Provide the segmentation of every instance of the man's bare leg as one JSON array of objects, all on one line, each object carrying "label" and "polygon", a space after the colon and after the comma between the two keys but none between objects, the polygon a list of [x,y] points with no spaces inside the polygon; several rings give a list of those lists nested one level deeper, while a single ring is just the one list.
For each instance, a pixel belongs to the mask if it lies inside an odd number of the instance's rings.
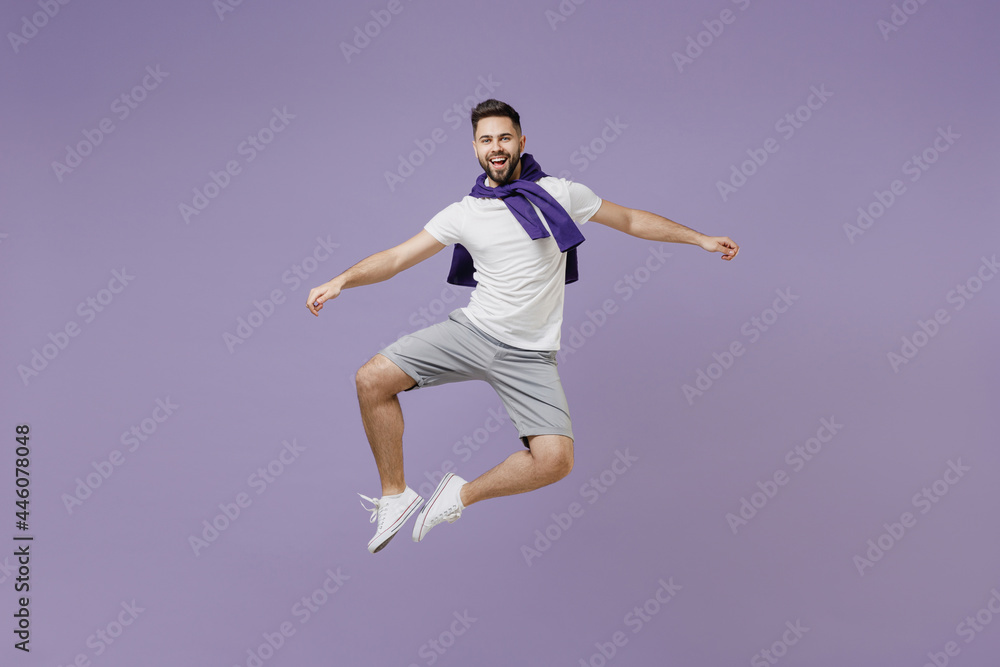
[{"label": "man's bare leg", "polygon": [[555,482],[566,476],[573,468],[573,440],[565,435],[545,435],[528,436],[529,451],[518,451],[511,455],[500,464],[463,486],[461,490],[461,502],[466,507],[481,500],[531,491]]},{"label": "man's bare leg", "polygon": [[403,464],[402,439],[404,424],[403,417],[397,394],[415,385],[415,381],[385,356],[377,354],[359,369],[356,375],[357,391],[363,424],[379,472],[382,488],[382,495],[397,495],[406,489]]}]

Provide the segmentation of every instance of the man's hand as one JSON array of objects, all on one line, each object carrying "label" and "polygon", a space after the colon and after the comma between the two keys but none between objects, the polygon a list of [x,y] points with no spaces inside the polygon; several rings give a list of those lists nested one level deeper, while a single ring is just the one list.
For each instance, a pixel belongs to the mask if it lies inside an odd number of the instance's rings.
[{"label": "man's hand", "polygon": [[711,237],[705,236],[699,241],[699,245],[708,252],[723,252],[721,259],[730,260],[736,256],[739,250],[739,246],[728,237]]},{"label": "man's hand", "polygon": [[317,317],[319,312],[323,307],[323,302],[334,299],[341,293],[341,287],[334,279],[324,284],[310,290],[307,301],[307,308]]}]

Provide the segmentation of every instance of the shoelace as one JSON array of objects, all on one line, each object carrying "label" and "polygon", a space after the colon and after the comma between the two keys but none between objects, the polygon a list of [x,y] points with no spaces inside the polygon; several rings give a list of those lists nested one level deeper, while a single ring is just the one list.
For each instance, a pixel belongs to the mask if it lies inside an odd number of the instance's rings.
[{"label": "shoelace", "polygon": [[[383,507],[380,499],[371,498],[359,493],[358,494],[361,498],[370,502],[373,503],[374,507],[366,507],[362,500],[361,504],[364,509],[371,512],[370,522],[376,522],[380,511]],[[381,522],[380,520],[379,527],[381,527]]]},{"label": "shoelace", "polygon": [[449,523],[455,523],[461,515],[461,511],[457,504],[452,504],[450,507],[438,516],[433,525],[436,525],[442,521],[446,521]]}]

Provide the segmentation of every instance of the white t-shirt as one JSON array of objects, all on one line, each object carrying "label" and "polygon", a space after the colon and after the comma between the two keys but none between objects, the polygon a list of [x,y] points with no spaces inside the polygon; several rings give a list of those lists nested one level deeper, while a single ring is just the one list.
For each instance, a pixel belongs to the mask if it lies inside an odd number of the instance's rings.
[{"label": "white t-shirt", "polygon": [[[564,299],[566,254],[560,251],[547,221],[537,206],[532,205],[550,236],[533,241],[502,200],[478,198],[468,195],[436,214],[423,228],[444,245],[460,243],[470,252],[475,266],[474,277],[478,284],[471,294],[469,305],[462,309],[473,324],[504,343],[528,350],[559,350]],[[587,186],[561,178],[545,176],[536,183],[551,194],[577,224],[584,224],[601,208],[602,200]]]}]

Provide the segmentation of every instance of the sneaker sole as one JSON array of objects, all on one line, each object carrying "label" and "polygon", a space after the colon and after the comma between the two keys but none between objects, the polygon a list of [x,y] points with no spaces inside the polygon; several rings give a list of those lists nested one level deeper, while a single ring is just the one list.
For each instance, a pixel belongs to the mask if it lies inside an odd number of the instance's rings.
[{"label": "sneaker sole", "polygon": [[[380,542],[374,539],[369,543],[368,548],[371,553],[377,553],[387,546],[390,541],[409,519],[420,507],[423,503],[423,499],[418,495],[408,508],[392,525],[395,527],[388,530],[381,535],[382,541]],[[371,547],[374,543],[378,545],[373,551]]]},{"label": "sneaker sole", "polygon": [[444,478],[440,481],[438,486],[418,516],[415,525],[412,537],[414,542],[420,542],[423,536],[421,534],[426,517],[430,509],[439,497],[448,483],[454,475],[454,473],[447,473]]}]

